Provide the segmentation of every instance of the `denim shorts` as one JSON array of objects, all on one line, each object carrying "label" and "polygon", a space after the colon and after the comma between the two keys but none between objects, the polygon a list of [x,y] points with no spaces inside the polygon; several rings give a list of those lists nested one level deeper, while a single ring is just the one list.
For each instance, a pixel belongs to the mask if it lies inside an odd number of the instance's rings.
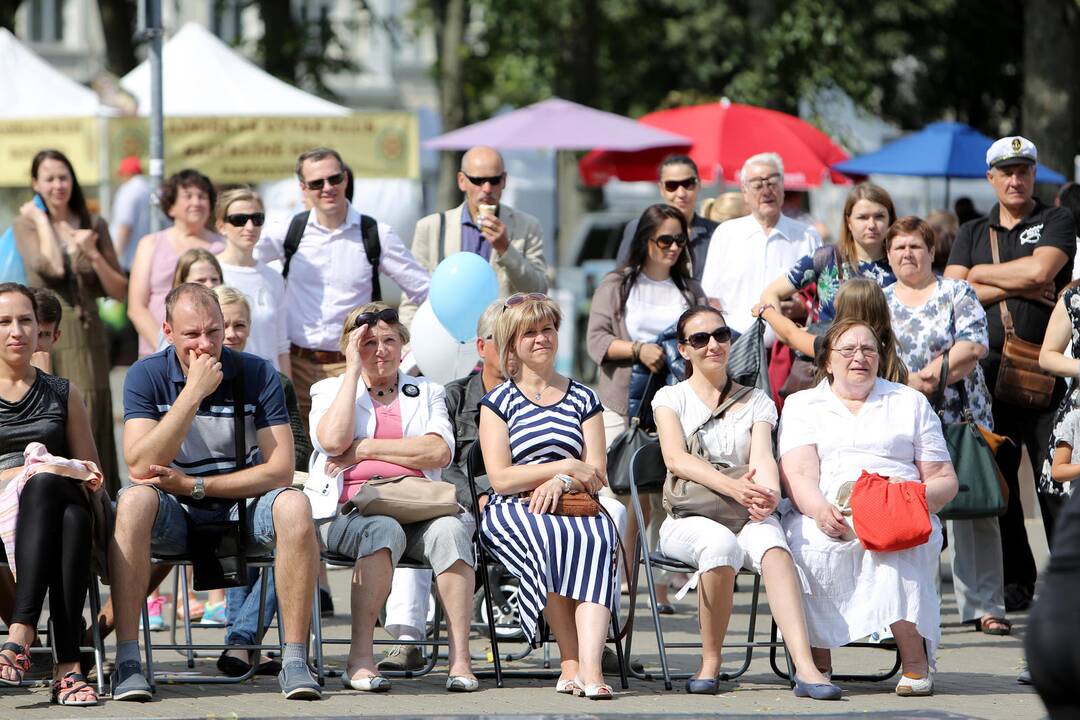
[{"label": "denim shorts", "polygon": [[[218,508],[198,508],[181,503],[175,496],[156,488],[158,496],[158,509],[151,535],[151,550],[154,555],[181,555],[187,552],[188,516],[194,524],[221,522],[238,519],[237,506],[224,500]],[[297,492],[291,488],[277,488],[258,497],[247,499],[248,529],[248,555],[263,555],[274,548],[276,538],[274,528],[272,509],[275,501],[282,492]]]}]

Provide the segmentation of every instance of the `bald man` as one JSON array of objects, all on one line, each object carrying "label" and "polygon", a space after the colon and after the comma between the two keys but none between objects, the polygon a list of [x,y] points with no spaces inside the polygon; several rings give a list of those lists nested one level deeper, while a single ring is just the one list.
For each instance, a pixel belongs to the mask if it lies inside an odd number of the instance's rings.
[{"label": "bald man", "polygon": [[[459,189],[465,194],[465,201],[458,207],[424,217],[416,225],[411,251],[421,266],[432,272],[445,257],[456,252],[473,252],[487,260],[496,272],[502,297],[521,292],[547,292],[547,281],[540,222],[533,216],[500,203],[507,177],[502,157],[494,148],[477,145],[464,154],[457,178]],[[403,300],[401,311],[403,321],[410,324],[416,306]]]}]

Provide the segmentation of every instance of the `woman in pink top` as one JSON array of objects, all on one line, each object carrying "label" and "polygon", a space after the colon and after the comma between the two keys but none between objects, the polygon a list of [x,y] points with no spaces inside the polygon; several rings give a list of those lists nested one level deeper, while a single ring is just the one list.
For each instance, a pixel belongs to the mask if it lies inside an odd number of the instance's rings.
[{"label": "woman in pink top", "polygon": [[224,249],[224,240],[207,226],[215,200],[215,191],[209,178],[195,170],[185,169],[171,176],[163,186],[161,196],[162,209],[174,221],[172,227],[141,239],[133,262],[128,290],[128,314],[139,335],[139,357],[156,351],[164,317],[164,300],[171,288],[178,259],[186,251],[195,248],[205,249],[216,255]]},{"label": "woman in pink top", "polygon": [[472,518],[467,512],[404,525],[387,516],[363,515],[341,504],[349,500],[361,485],[376,476],[423,476],[435,481],[452,459],[454,435],[447,412],[443,388],[434,382],[406,375],[399,370],[403,346],[409,342],[408,330],[400,323],[397,311],[382,303],[369,303],[348,313],[340,346],[347,359],[344,375],[319,381],[311,388],[312,406],[310,424],[315,455],[311,470],[316,477],[334,476],[341,483],[312,503],[315,517],[334,517],[327,530],[326,543],[328,551],[355,559],[352,593],[352,643],[342,681],[347,688],[371,692],[388,692],[391,682],[377,671],[372,642],[376,619],[387,598],[395,566],[403,556],[425,561],[431,568],[445,609],[450,647],[447,691],[470,692],[479,688],[472,669],[468,643],[473,591],[475,586]]}]

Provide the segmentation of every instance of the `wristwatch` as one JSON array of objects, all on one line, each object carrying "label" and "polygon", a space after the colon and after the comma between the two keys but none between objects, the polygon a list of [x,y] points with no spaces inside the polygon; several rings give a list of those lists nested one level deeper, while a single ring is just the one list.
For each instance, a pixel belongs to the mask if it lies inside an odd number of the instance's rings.
[{"label": "wristwatch", "polygon": [[200,477],[194,477],[194,486],[190,494],[190,497],[195,500],[201,500],[205,498],[204,478]]},{"label": "wristwatch", "polygon": [[560,480],[563,484],[563,492],[567,493],[571,492],[573,482],[573,478],[571,476],[564,474],[557,474],[556,479]]}]

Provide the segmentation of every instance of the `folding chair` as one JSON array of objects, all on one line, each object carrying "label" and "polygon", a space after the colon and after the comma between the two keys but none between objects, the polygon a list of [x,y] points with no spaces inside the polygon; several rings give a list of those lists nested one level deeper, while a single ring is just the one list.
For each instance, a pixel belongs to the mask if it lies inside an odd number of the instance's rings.
[{"label": "folding chair", "polygon": [[[479,508],[476,478],[487,474],[482,453],[478,439],[469,448],[467,458],[467,475],[473,501],[472,508],[477,530],[477,552],[492,649],[493,668],[497,687],[503,688],[503,677],[542,679],[556,679],[559,673],[551,670],[502,670],[502,660],[511,661],[522,659],[531,653],[532,648],[527,646],[523,652],[504,657],[500,656],[498,633],[495,626],[492,599],[493,595],[488,570],[490,558],[480,538],[481,513]],[[606,642],[614,644],[620,671],[621,689],[628,689],[626,658],[630,650],[624,651],[619,636],[618,618],[612,615],[612,633]],[[539,632],[541,637],[549,638],[545,643],[545,668],[549,667],[546,643],[550,641],[550,633],[541,614]],[[628,640],[632,631],[633,609],[631,605],[627,629]],[[501,617],[513,617],[512,607],[501,608]],[[500,594],[500,600],[505,601]]]},{"label": "folding chair", "polygon": [[[667,649],[701,649],[701,642],[671,642],[664,639],[655,591],[655,583],[652,570],[657,567],[675,572],[695,573],[696,568],[652,550],[649,546],[638,489],[659,490],[666,476],[666,468],[658,441],[653,441],[639,448],[631,459],[630,472],[631,501],[639,527],[638,540],[634,553],[633,576],[630,581],[631,622],[636,602],[638,570],[644,565],[651,609],[665,688],[671,691],[673,679],[684,679],[694,676],[692,672],[671,673],[667,656]],[[723,680],[735,680],[748,670],[755,648],[769,648],[773,658],[778,647],[784,647],[789,669],[789,676],[793,676],[790,659],[782,641],[776,640],[775,631],[769,641],[756,641],[756,628],[760,589],[760,575],[747,571],[739,571],[754,578],[746,642],[724,642],[723,648],[746,648],[742,665],[733,672],[722,672],[719,677]],[[633,673],[638,679],[652,679],[649,673]],[[632,631],[627,637],[627,656],[631,651]]]},{"label": "folding chair", "polygon": [[[153,555],[151,560],[154,565],[172,565],[179,576],[178,582],[179,588],[173,603],[182,602],[184,607],[184,643],[175,642],[175,632],[170,643],[153,643],[146,604],[142,602],[141,615],[148,681],[153,692],[158,682],[169,684],[233,684],[243,682],[253,677],[257,669],[257,662],[242,676],[207,675],[190,672],[159,672],[154,669],[153,651],[173,650],[185,655],[188,669],[195,669],[194,659],[203,651],[240,650],[283,653],[283,635],[279,614],[278,631],[278,643],[272,645],[260,642],[243,645],[228,645],[223,642],[198,644],[193,641],[189,607],[189,597],[185,568],[193,564],[191,556],[186,554],[177,556]],[[268,628],[262,625],[269,579],[266,570],[273,567],[274,560],[272,556],[247,557],[248,568],[262,569],[259,585],[259,615],[256,638],[260,641]],[[221,623],[201,627],[223,630]]]}]

